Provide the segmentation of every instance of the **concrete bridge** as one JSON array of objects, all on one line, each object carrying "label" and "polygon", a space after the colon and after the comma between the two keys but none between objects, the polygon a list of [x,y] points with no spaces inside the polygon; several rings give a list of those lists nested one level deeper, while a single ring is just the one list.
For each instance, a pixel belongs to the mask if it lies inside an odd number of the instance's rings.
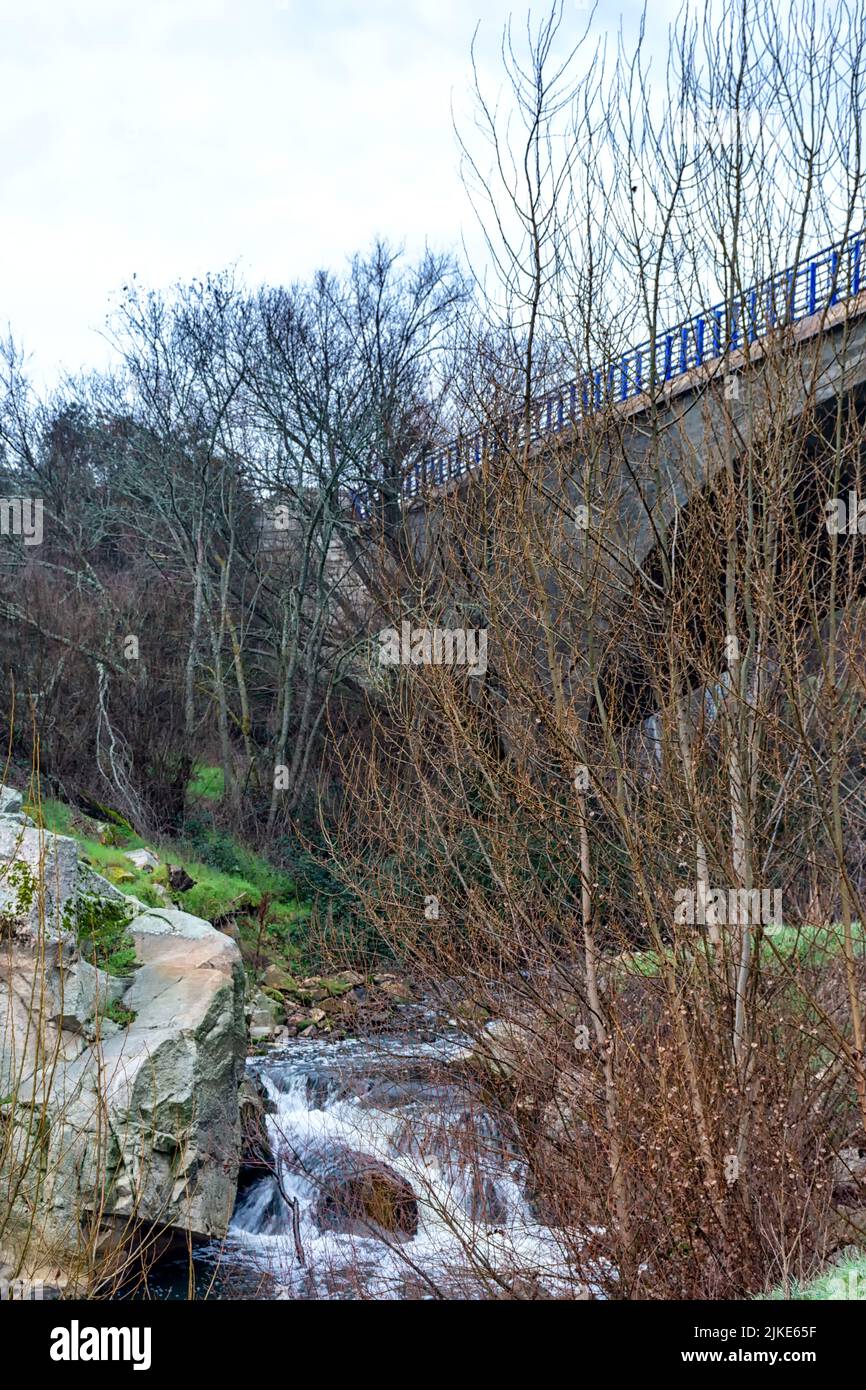
[{"label": "concrete bridge", "polygon": [[[651,517],[658,507],[668,514],[709,482],[718,463],[732,446],[736,454],[747,448],[757,412],[782,409],[792,421],[804,410],[855,392],[866,382],[866,232],[850,237],[718,305],[617,356],[580,379],[571,380],[539,396],[533,403],[529,428],[530,453],[538,462],[538,486],[545,488],[546,461],[566,450],[576,458],[601,427],[616,438],[622,466],[621,506],[633,559],[641,563],[657,540]],[[474,428],[445,445],[427,450],[402,485],[403,507],[422,546],[428,509],[435,509],[438,500],[495,467],[505,451],[513,455],[524,447],[526,420],[523,412]],[[369,515],[366,499],[356,493],[352,503],[361,518]],[[578,467],[567,504],[581,502]],[[561,465],[556,465],[548,482],[561,492]],[[664,437],[663,468],[659,467],[658,439]]]},{"label": "concrete bridge", "polygon": [[[403,510],[420,557],[430,554],[454,493],[471,504],[473,480],[494,482],[506,471],[505,495],[524,486],[559,515],[562,530],[571,525],[573,556],[579,564],[582,528],[594,529],[596,506],[605,510],[607,564],[616,574],[624,608],[636,575],[658,579],[675,520],[680,551],[688,550],[689,520],[712,494],[719,470],[735,467],[780,426],[800,435],[800,446],[822,444],[840,398],[866,417],[866,234],[855,235],[773,276],[724,305],[714,307],[614,358],[582,379],[568,382],[537,398],[532,407],[527,451],[524,414],[481,426],[441,448],[428,451],[403,484]],[[635,626],[617,662],[619,683],[631,688],[633,701],[646,715],[653,707],[641,661],[642,635]],[[827,498],[814,476],[802,504],[813,513],[808,526],[826,538],[823,511]],[[523,480],[513,461],[526,460]]]}]

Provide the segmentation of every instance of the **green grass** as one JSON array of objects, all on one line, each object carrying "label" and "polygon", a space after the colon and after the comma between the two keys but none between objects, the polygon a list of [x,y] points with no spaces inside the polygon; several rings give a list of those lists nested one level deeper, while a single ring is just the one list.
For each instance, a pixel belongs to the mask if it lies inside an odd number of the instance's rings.
[{"label": "green grass", "polygon": [[82,956],[94,966],[120,977],[128,976],[136,965],[136,947],[129,930],[132,914],[131,907],[119,900],[109,900],[87,895],[71,901],[64,913],[64,921],[75,933],[77,943]]},{"label": "green grass", "polygon": [[[771,925],[765,928],[760,945],[760,959],[762,965],[771,969],[784,961],[803,966],[819,967],[827,964],[841,954],[844,946],[844,929],[839,922],[824,927]],[[662,956],[654,950],[648,949],[627,954],[619,963],[622,976],[640,975],[646,978],[657,976],[663,959],[670,959],[669,948]],[[866,956],[866,931],[862,923],[856,922],[851,926],[855,956]],[[709,940],[701,928],[695,927],[695,944],[699,948],[709,949]]]},{"label": "green grass", "polygon": [[[257,948],[259,931],[258,909],[267,893],[266,928],[262,943],[265,953],[291,971],[303,961],[306,922],[310,913],[310,903],[302,900],[291,876],[210,824],[191,823],[189,841],[150,842],[162,863],[152,874],[138,870],[126,856],[126,852],[146,845],[140,836],[113,824],[111,829],[115,844],[103,845],[93,833],[94,822],[64,803],[46,799],[39,808],[29,806],[24,809],[47,830],[76,838],[81,854],[95,870],[123,892],[154,908],[167,906],[167,893],[180,909],[211,922],[236,913],[241,943],[249,955]],[[181,894],[169,889],[167,863],[181,863],[196,884]]]},{"label": "green grass", "polygon": [[129,1027],[135,1020],[137,1016],[135,1011],[127,1008],[119,1001],[113,999],[104,1010],[103,1017],[123,1028]]},{"label": "green grass", "polygon": [[[260,947],[264,955],[290,973],[303,966],[306,938],[306,924],[311,909],[309,903],[301,899],[291,875],[273,865],[223,832],[205,826],[194,834],[189,856],[177,853],[196,885],[177,897],[182,908],[210,921],[236,911],[241,947],[247,961],[254,959]],[[265,928],[260,940],[259,910],[266,895]]]},{"label": "green grass", "polygon": [[642,951],[623,953],[618,960],[618,966],[623,976],[630,976],[637,975],[647,978],[653,977],[658,975],[663,957],[657,951],[647,949]]},{"label": "green grass", "polygon": [[25,813],[35,820],[37,824],[57,834],[68,835],[72,833],[72,808],[64,803],[53,800],[43,800],[38,807],[32,804],[25,803],[23,808]]},{"label": "green grass", "polygon": [[[123,849],[118,847],[103,846],[97,842],[76,835],[83,854],[95,870],[126,894],[134,896],[146,904],[152,906],[165,905],[164,899],[154,889],[155,876],[137,868],[125,857]],[[130,849],[142,847],[136,836],[136,842],[129,845]]]},{"label": "green grass", "polygon": [[787,1290],[780,1286],[761,1298],[772,1301],[787,1299],[817,1301],[851,1299],[866,1300],[866,1252],[830,1265],[819,1275],[805,1283],[793,1282]]},{"label": "green grass", "polygon": [[191,776],[187,786],[187,792],[190,800],[203,800],[217,802],[223,798],[225,790],[224,770],[219,766],[196,763],[193,768]]},{"label": "green grass", "polygon": [[199,862],[184,860],[184,866],[195,881],[194,887],[177,896],[181,900],[184,910],[211,921],[224,915],[229,911],[257,907],[261,898],[261,891],[252,882],[241,875],[222,872]]},{"label": "green grass", "polygon": [[136,897],[149,906],[165,906],[164,900],[154,889],[154,876],[137,869],[125,855],[126,851],[144,847],[145,841],[133,832],[113,827],[113,832],[119,843],[105,846],[92,834],[93,822],[87,817],[81,816],[66,804],[55,800],[44,800],[39,807],[28,805],[23,809],[47,830],[57,834],[70,836],[77,840],[81,854],[99,874],[106,878],[126,894]]},{"label": "green grass", "polygon": [[[244,872],[232,873],[223,871],[196,860],[183,859],[184,867],[196,882],[194,887],[179,895],[184,909],[209,920],[222,915],[231,909],[243,908],[258,909],[266,892],[272,896],[271,912],[283,921],[292,922],[308,915],[309,905],[297,901],[293,881],[261,860],[258,866],[251,864],[245,855]],[[167,882],[165,871],[158,871],[155,879]]]},{"label": "green grass", "polygon": [[[811,966],[822,966],[841,954],[844,944],[844,929],[839,922],[825,927],[807,926],[771,926],[761,943],[762,960],[771,962],[780,958]],[[859,956],[866,954],[866,933],[862,923],[856,922],[851,925],[854,953]]]}]

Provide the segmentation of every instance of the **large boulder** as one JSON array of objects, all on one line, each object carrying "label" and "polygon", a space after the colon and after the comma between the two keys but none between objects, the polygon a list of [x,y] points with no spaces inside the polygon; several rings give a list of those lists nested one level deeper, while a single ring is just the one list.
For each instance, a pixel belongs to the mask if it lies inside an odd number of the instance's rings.
[{"label": "large boulder", "polygon": [[[245,1051],[243,971],[238,946],[203,920],[173,909],[152,910],[133,902],[130,927],[138,962],[131,983],[107,975],[78,958],[72,941],[35,925],[29,912],[23,930],[9,938],[0,954],[0,1124],[3,1128],[5,1172],[0,1172],[0,1191],[16,1190],[0,1240],[0,1262],[31,1272],[62,1269],[73,1280],[79,1277],[87,1247],[106,1239],[113,1244],[138,1228],[173,1227],[202,1236],[223,1237],[232,1213],[240,1154],[238,1091]],[[64,845],[54,862],[71,897],[83,878]],[[115,1004],[122,1009],[120,1025],[103,1014]],[[83,875],[89,892],[99,887],[97,875]]]},{"label": "large boulder", "polygon": [[389,1165],[371,1156],[339,1144],[330,1144],[318,1148],[313,1147],[301,1156],[284,1152],[280,1157],[289,1168],[305,1175],[317,1192],[313,1217],[321,1230],[374,1234],[378,1231],[411,1237],[417,1233],[419,1218],[417,1198],[410,1184]]}]

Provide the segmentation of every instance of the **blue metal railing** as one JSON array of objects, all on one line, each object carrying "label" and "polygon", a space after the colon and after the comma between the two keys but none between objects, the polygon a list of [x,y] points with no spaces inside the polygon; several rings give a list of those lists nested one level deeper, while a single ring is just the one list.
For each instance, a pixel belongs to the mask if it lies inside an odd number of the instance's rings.
[{"label": "blue metal railing", "polygon": [[[558,434],[601,410],[656,391],[696,368],[703,367],[749,345],[774,328],[791,325],[859,294],[866,285],[863,231],[794,266],[777,273],[728,302],[716,306],[619,355],[581,378],[570,380],[537,398],[531,406],[530,444]],[[446,486],[479,466],[485,454],[495,458],[501,449],[524,443],[525,413],[520,410],[441,447],[430,447],[402,482],[403,501],[410,501],[430,488]],[[352,498],[353,509],[363,518],[369,513],[366,499],[357,492]]]}]

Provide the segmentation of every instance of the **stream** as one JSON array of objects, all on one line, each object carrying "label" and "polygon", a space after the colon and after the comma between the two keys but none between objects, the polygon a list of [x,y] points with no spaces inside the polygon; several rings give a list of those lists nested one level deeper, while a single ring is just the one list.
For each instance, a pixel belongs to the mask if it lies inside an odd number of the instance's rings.
[{"label": "stream", "polygon": [[514,1138],[473,1093],[456,1064],[469,1041],[456,1032],[426,1041],[404,1037],[333,1042],[297,1039],[247,1064],[258,1075],[274,1110],[266,1121],[279,1176],[259,1175],[239,1194],[228,1240],[199,1254],[200,1273],[209,1271],[211,1296],[292,1299],[436,1299],[575,1296],[576,1279],[570,1277],[565,1243],[536,1217],[526,1191],[526,1169]]}]

